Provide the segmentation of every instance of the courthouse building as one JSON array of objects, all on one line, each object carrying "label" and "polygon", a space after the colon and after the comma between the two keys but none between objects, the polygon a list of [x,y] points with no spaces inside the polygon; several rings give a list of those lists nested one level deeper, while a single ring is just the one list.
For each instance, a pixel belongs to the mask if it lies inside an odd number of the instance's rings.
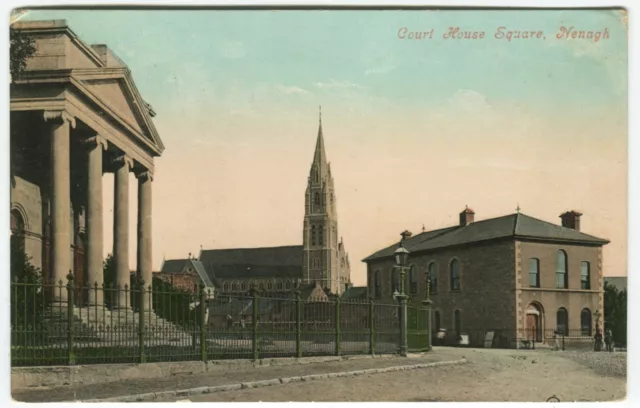
[{"label": "courthouse building", "polygon": [[[406,277],[406,290],[414,302],[420,302],[426,297],[427,279],[430,279],[430,298],[433,302],[433,330],[444,329],[455,339],[467,335],[471,344],[482,345],[486,332],[503,333],[512,341],[518,338],[532,338],[539,342],[548,341],[556,329],[565,335],[592,336],[595,328],[596,310],[600,313],[599,324],[602,328],[603,290],[602,247],[610,241],[581,232],[580,224],[581,213],[573,211],[562,213],[560,226],[519,213],[477,221],[473,210],[466,208],[459,215],[459,224],[414,235],[405,232],[403,244],[410,252],[411,269]],[[394,270],[394,254],[399,242],[376,252],[363,260],[367,265],[369,297],[377,301],[393,302],[393,292],[399,288],[398,274]]]},{"label": "courthouse building", "polygon": [[[69,28],[64,20],[17,22],[12,27],[35,39],[36,54],[26,61],[26,74],[11,82],[10,93],[11,189],[11,229],[17,236],[24,237],[24,248],[35,266],[41,267],[46,278],[66,282],[66,276],[71,271],[79,285],[103,284],[103,195],[102,178],[104,173],[114,173],[114,248],[117,282],[122,286],[130,283],[129,255],[130,241],[137,240],[137,271],[146,282],[152,282],[152,231],[151,226],[154,159],[162,154],[164,147],[153,124],[154,111],[138,92],[129,68],[104,44],[87,45]],[[131,175],[135,176],[138,197],[137,220],[137,236],[129,237],[130,216],[129,193]],[[90,293],[89,304],[102,304],[101,294]]]}]

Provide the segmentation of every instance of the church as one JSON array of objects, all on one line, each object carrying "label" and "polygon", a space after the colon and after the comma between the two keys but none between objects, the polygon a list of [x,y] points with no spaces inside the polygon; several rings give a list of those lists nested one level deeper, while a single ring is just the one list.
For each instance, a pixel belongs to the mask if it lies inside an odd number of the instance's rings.
[{"label": "church", "polygon": [[296,287],[317,295],[321,292],[340,296],[351,286],[349,258],[342,240],[338,234],[338,218],[336,208],[336,198],[333,178],[325,149],[321,115],[320,117],[317,139],[305,194],[305,212],[302,231],[302,245],[270,247],[221,249],[202,249],[197,259],[179,259],[165,260],[157,276],[189,273],[189,267],[194,260],[203,265],[210,280],[223,293],[246,293],[253,285],[263,291],[272,292],[289,291]]}]

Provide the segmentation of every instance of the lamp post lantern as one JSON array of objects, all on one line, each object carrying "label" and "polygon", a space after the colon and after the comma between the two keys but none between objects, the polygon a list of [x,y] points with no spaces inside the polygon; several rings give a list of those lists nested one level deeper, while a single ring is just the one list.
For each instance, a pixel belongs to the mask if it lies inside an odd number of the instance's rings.
[{"label": "lamp post lantern", "polygon": [[[400,284],[399,293],[394,295],[399,303],[400,331],[400,340],[399,355],[406,357],[407,355],[408,344],[407,331],[407,296],[405,292],[405,278],[406,268],[410,252],[403,246],[403,242],[401,239],[399,246],[394,253],[397,268],[400,274]],[[405,233],[402,234],[404,240]]]}]

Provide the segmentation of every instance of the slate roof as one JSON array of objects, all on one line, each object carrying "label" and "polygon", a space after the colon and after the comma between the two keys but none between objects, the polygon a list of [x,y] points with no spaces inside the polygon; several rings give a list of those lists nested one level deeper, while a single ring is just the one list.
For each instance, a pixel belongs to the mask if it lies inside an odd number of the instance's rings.
[{"label": "slate roof", "polygon": [[302,245],[291,246],[252,248],[226,249],[202,250],[198,259],[204,266],[210,278],[239,278],[262,277],[302,277],[303,249]]},{"label": "slate roof", "polygon": [[367,299],[368,293],[368,288],[365,286],[361,287],[349,287],[342,295],[340,300],[360,300]]},{"label": "slate roof", "polygon": [[[502,238],[525,238],[559,242],[568,242],[595,245],[603,245],[609,243],[608,240],[589,235],[578,231],[531,217],[521,213],[517,213],[500,217],[474,222],[464,226],[456,226],[420,233],[405,240],[403,244],[410,252],[428,251],[457,245],[461,245]],[[362,260],[366,262],[392,256],[399,243],[395,243],[375,253]]]},{"label": "slate roof", "polygon": [[190,263],[193,269],[197,274],[205,285],[205,287],[210,288],[215,287],[212,281],[208,275],[206,270],[203,264],[199,260],[186,258],[188,259],[178,259],[164,260],[160,273],[165,274],[174,274],[181,273],[184,269],[187,263]]},{"label": "slate roof", "polygon": [[160,272],[167,273],[178,273],[182,271],[189,259],[172,259],[168,260],[165,260],[162,265]]},{"label": "slate roof", "polygon": [[627,290],[627,278],[628,277],[625,276],[621,277],[604,277],[604,282],[615,287],[620,291]]}]

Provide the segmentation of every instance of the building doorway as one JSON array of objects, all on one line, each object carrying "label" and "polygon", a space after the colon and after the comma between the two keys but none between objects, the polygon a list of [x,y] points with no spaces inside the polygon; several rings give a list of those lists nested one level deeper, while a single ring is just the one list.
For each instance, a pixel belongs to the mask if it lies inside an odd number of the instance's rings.
[{"label": "building doorway", "polygon": [[527,307],[526,312],[526,324],[525,322],[526,337],[537,342],[542,342],[543,322],[543,315],[542,308],[537,303],[532,303]]}]

